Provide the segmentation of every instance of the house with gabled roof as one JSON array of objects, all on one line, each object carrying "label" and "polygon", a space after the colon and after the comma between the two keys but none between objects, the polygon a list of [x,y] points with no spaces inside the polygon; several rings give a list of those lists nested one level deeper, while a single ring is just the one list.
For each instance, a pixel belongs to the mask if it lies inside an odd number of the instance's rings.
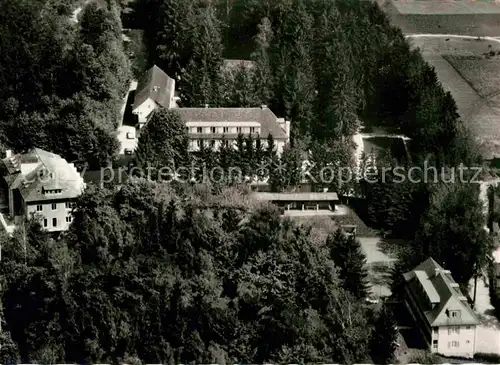
[{"label": "house with gabled roof", "polygon": [[[33,148],[27,152],[13,155],[11,151],[7,151],[7,156],[0,163],[0,168],[2,176],[2,186],[0,198],[6,217],[2,216],[2,225],[8,217],[16,223],[34,213],[38,214],[42,220],[42,226],[50,232],[55,232],[67,230],[72,220],[72,212],[74,201],[84,191],[85,183],[73,163],[69,163],[59,155],[37,148]],[[4,228],[9,231],[8,227]]]},{"label": "house with gabled roof", "polygon": [[177,99],[175,95],[175,80],[171,78],[162,70],[158,66],[154,65],[144,75],[137,85],[137,89],[135,91],[134,102],[132,108],[132,113],[137,116],[140,129],[146,122],[151,113],[158,107],[171,108],[176,107],[176,103]]},{"label": "house with gabled roof", "polygon": [[263,105],[260,107],[248,108],[176,108],[175,112],[185,121],[188,128],[188,134],[190,138],[190,143],[189,147],[191,151],[196,151],[200,149],[202,145],[206,146],[210,146],[216,150],[224,143],[229,146],[236,146],[236,141],[239,134],[248,135],[252,135],[254,139],[260,139],[263,148],[267,147],[267,139],[269,135],[272,135],[278,154],[281,154],[285,145],[290,139],[290,122],[282,118],[278,118],[267,106]]},{"label": "house with gabled roof", "polygon": [[479,322],[467,299],[451,275],[450,271],[445,269],[431,258],[429,258],[412,270],[404,274],[405,286],[405,302],[406,306],[414,318],[432,352],[441,354],[445,356],[452,356],[472,358],[475,352],[476,327]]},{"label": "house with gabled roof", "polygon": [[[251,135],[256,139],[260,139],[262,147],[266,149],[268,136],[272,135],[278,155],[282,153],[284,147],[290,140],[290,121],[277,117],[265,104],[259,107],[241,108],[212,108],[208,106],[197,108],[186,108],[178,107],[177,103],[180,99],[175,94],[175,81],[155,65],[147,71],[143,78],[139,81],[136,91],[132,113],[138,116],[139,129],[143,127],[152,116],[154,111],[160,107],[174,110],[186,124],[190,140],[189,150],[193,152],[199,150],[202,146],[211,147],[216,150],[223,144],[230,146],[236,146],[236,141],[239,134],[246,136]],[[239,66],[250,68],[255,64],[251,61],[237,60],[226,60],[223,67],[233,70]]]}]

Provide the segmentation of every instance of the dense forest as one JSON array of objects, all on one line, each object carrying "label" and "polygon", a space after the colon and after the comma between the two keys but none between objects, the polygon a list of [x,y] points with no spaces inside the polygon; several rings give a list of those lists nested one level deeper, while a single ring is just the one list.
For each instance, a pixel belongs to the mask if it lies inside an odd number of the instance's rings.
[{"label": "dense forest", "polygon": [[[220,180],[218,184],[167,184],[138,177],[118,189],[90,186],[78,200],[71,229],[57,241],[41,228],[35,217],[20,225],[12,237],[0,236],[1,253],[0,362],[142,363],[310,363],[393,363],[395,330],[391,311],[384,306],[377,312],[365,304],[367,281],[364,256],[359,243],[336,231],[321,240],[310,229],[280,217],[275,208],[253,202],[237,181]],[[286,168],[266,176],[275,192],[298,184],[304,154],[315,166],[310,173],[317,178],[322,167],[354,166],[352,136],[361,124],[410,136],[410,161],[396,162],[391,156],[377,159],[377,168],[428,163],[437,167],[477,163],[476,145],[461,123],[454,100],[442,88],[433,69],[407,43],[400,30],[393,27],[375,2],[351,0],[240,0],[216,2],[208,0],[137,0],[125,27],[144,30],[149,65],[156,64],[179,81],[182,106],[269,106],[277,115],[292,120],[292,142],[279,157],[271,135],[266,146],[240,134],[235,150],[223,147],[217,152],[205,147],[196,155],[187,154],[187,132],[177,114],[160,109],[141,132],[135,160],[139,167],[186,166],[194,162],[223,168],[238,166],[246,176],[260,176],[262,164],[284,164]],[[76,24],[69,19],[74,1],[0,0],[0,143],[19,152],[34,146],[58,153],[69,161],[83,161],[94,167],[112,164],[117,148],[115,130],[119,120],[119,110],[130,76],[130,66],[122,45],[121,4],[112,0],[89,2]],[[471,184],[399,184],[391,176],[374,184],[339,184],[337,178],[320,186],[344,194],[356,192],[369,202],[366,212],[372,223],[410,241],[394,270],[394,288],[404,271],[430,255],[449,266],[459,283],[465,286],[487,259],[491,243],[482,228],[482,206]],[[253,60],[253,66],[228,70],[223,67],[225,58]]]},{"label": "dense forest", "polygon": [[[12,238],[2,237],[3,258],[1,267],[4,311],[2,361],[20,359],[41,363],[71,362],[84,363],[228,363],[298,362],[333,363],[369,362],[370,356],[390,362],[393,355],[392,340],[394,325],[385,328],[386,340],[380,333],[374,338],[380,346],[372,346],[369,329],[379,322],[386,323],[389,312],[372,313],[363,303],[366,294],[366,273],[355,270],[363,266],[364,256],[359,249],[350,254],[351,243],[340,231],[324,240],[314,238],[309,230],[281,217],[274,208],[252,202],[241,190],[226,187],[214,196],[208,186],[185,187],[139,180],[127,184],[119,190],[91,188],[79,199],[71,229],[62,240],[54,242],[33,219],[16,232]],[[333,265],[343,269],[337,275]]]},{"label": "dense forest", "polygon": [[[404,134],[413,139],[411,148],[416,160],[427,159],[438,165],[469,163],[477,158],[476,149],[460,122],[455,103],[450,94],[444,92],[433,69],[422,58],[419,52],[411,50],[401,31],[390,24],[387,17],[375,2],[342,0],[332,1],[279,0],[271,1],[234,0],[220,5],[209,1],[138,0],[135,26],[144,29],[149,51],[149,63],[155,63],[173,77],[180,76],[181,99],[185,106],[250,106],[269,105],[276,114],[292,120],[292,132],[295,137],[309,142],[306,146],[317,143],[334,143],[343,136],[349,136],[356,132],[361,121],[366,127],[381,127]],[[254,67],[246,67],[228,72],[222,68],[223,59],[227,57],[254,60]]]},{"label": "dense forest", "polygon": [[[106,166],[112,159],[118,146],[114,131],[118,123],[120,103],[128,87],[129,69],[128,61],[122,50],[120,9],[114,1],[108,2],[108,6],[97,6],[94,2],[85,8],[77,25],[71,22],[67,2],[40,2],[24,0],[15,1],[3,0],[0,3],[3,10],[0,16],[0,67],[0,139],[3,145],[17,151],[22,151],[36,146],[59,154],[69,161],[87,162],[93,167]],[[51,6],[55,3],[61,6]]]}]

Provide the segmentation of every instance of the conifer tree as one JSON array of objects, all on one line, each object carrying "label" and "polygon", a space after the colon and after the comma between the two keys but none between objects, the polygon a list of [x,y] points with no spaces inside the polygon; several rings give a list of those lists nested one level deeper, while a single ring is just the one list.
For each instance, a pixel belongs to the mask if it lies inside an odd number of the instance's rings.
[{"label": "conifer tree", "polygon": [[278,158],[277,153],[276,145],[273,137],[270,133],[267,137],[266,147],[264,153],[265,161],[266,159],[265,163],[269,165],[269,166],[276,163]]},{"label": "conifer tree", "polygon": [[258,134],[255,140],[255,148],[254,152],[255,166],[257,168],[261,165],[262,165],[264,157],[264,149],[259,135]]},{"label": "conifer tree", "polygon": [[396,327],[396,322],[390,308],[384,303],[378,314],[373,327],[370,345],[370,355],[374,364],[389,364],[393,362],[394,358],[394,353],[397,347],[396,346],[397,337],[398,333]]},{"label": "conifer tree", "polygon": [[209,3],[205,6],[193,9],[192,29],[189,32],[190,39],[193,39],[193,44],[191,57],[181,79],[181,101],[185,106],[196,107],[201,107],[207,104],[212,107],[218,107],[222,100],[222,93],[221,89],[222,83],[221,69],[222,65],[222,53],[223,49],[222,45],[221,26],[216,14],[215,7]]},{"label": "conifer tree", "polygon": [[255,142],[253,137],[252,134],[248,134],[248,135],[245,140],[245,147],[244,156],[246,168],[245,176],[252,176],[255,174],[256,166],[255,146]]},{"label": "conifer tree", "polygon": [[255,38],[256,50],[251,56],[252,60],[255,62],[254,79],[256,87],[256,93],[260,98],[261,104],[269,105],[273,98],[273,76],[269,56],[269,49],[273,36],[272,25],[268,18],[263,18],[258,27],[258,33]]},{"label": "conifer tree", "polygon": [[154,44],[150,45],[155,48],[151,53],[155,55],[154,60],[157,65],[171,77],[176,77],[180,75],[182,68],[186,66],[186,63],[189,59],[190,52],[189,51],[192,46],[192,41],[188,36],[188,18],[192,12],[191,5],[189,0],[163,0],[158,12],[157,18],[156,31],[154,35]]},{"label": "conifer tree", "polygon": [[330,256],[335,264],[339,269],[339,276],[343,283],[344,288],[352,294],[356,299],[365,299],[368,295],[368,285],[367,278],[368,274],[365,266],[366,262],[366,257],[363,252],[359,241],[352,236],[347,237],[340,229],[334,233],[329,235],[327,239],[327,244],[330,250]]}]

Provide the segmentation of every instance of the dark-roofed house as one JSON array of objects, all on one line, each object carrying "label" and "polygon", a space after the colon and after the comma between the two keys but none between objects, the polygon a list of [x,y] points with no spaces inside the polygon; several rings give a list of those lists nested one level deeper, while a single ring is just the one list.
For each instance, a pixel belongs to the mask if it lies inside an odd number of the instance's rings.
[{"label": "dark-roofed house", "polygon": [[262,192],[253,192],[251,196],[255,199],[262,201],[270,202],[281,208],[282,212],[295,210],[302,211],[312,210],[317,212],[320,211],[335,211],[336,205],[340,202],[337,194],[333,192],[306,192],[284,193]]},{"label": "dark-roofed house", "polygon": [[6,159],[1,160],[2,180],[2,195],[8,214],[15,222],[34,213],[38,213],[43,217],[42,225],[49,231],[54,232],[67,230],[72,219],[71,212],[74,200],[80,195],[85,187],[84,182],[73,163],[69,163],[58,155],[36,148],[25,153],[13,155],[8,150]]},{"label": "dark-roofed house", "polygon": [[475,314],[469,305],[467,299],[463,294],[451,275],[450,271],[446,270],[430,257],[414,269],[404,274],[405,284],[405,304],[417,323],[431,351],[446,356],[452,356],[472,358],[475,352],[476,327],[478,320]]},{"label": "dark-roofed house", "polygon": [[149,69],[141,80],[139,80],[135,94],[134,103],[132,109],[132,113],[138,116],[139,127],[142,127],[146,122],[148,117],[154,109],[160,106],[168,109],[176,106],[177,99],[175,95],[175,80],[169,77],[165,72],[155,65]]},{"label": "dark-roofed house", "polygon": [[251,134],[255,137],[260,138],[264,147],[266,146],[268,135],[271,134],[274,139],[279,155],[283,150],[285,144],[289,142],[290,136],[290,122],[282,118],[278,118],[267,106],[263,106],[254,108],[178,108],[174,109],[186,123],[190,139],[190,147],[191,151],[195,151],[199,149],[202,144],[210,145],[217,149],[223,142],[229,145],[235,145],[238,134],[241,133],[245,135]]}]

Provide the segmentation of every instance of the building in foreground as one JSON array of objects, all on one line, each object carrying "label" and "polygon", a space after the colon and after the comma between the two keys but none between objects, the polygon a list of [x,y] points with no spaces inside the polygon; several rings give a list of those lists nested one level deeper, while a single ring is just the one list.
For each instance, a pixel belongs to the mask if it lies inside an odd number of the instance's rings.
[{"label": "building in foreground", "polygon": [[[1,160],[2,185],[1,189],[0,205],[3,209],[1,222],[5,227],[8,220],[16,224],[34,212],[42,218],[41,225],[50,232],[55,232],[67,230],[72,220],[71,214],[74,202],[86,187],[83,180],[73,163],[69,163],[58,155],[36,148],[25,153],[12,155],[11,151],[7,151],[7,157]],[[8,232],[8,228],[4,227]]]},{"label": "building in foreground", "polygon": [[430,257],[414,269],[404,274],[405,286],[405,304],[417,323],[425,340],[429,346],[431,352],[449,356],[473,358],[475,351],[476,327],[478,323],[478,319],[469,305],[467,300],[452,277],[450,271],[446,270]]}]

